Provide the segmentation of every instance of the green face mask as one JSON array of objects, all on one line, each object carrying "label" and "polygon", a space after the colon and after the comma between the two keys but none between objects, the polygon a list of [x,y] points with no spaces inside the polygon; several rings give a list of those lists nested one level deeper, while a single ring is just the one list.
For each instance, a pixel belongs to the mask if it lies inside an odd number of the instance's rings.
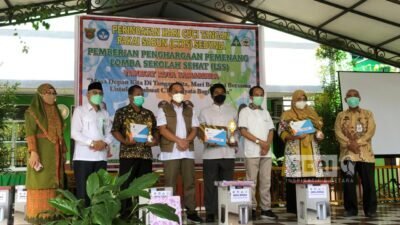
[{"label": "green face mask", "polygon": [[96,95],[92,95],[90,98],[90,102],[96,105],[100,105],[101,104],[103,100],[103,96],[98,94]]},{"label": "green face mask", "polygon": [[144,97],[142,96],[134,96],[133,102],[136,106],[141,107],[143,105],[144,101]]},{"label": "green face mask", "polygon": [[358,107],[360,102],[360,98],[356,97],[351,97],[347,98],[347,104],[348,104],[350,108],[354,108]]},{"label": "green face mask", "polygon": [[253,99],[253,104],[255,104],[257,106],[261,106],[263,102],[264,98],[263,96],[254,96]]}]

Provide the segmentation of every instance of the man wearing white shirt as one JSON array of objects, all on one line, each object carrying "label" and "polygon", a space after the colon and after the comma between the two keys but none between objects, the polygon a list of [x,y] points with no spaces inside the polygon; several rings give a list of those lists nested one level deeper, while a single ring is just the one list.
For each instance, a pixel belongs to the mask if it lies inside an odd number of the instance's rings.
[{"label": "man wearing white shirt", "polygon": [[[251,102],[248,107],[241,109],[239,116],[239,128],[242,135],[245,139],[244,142],[244,149],[246,172],[247,179],[257,183],[257,178],[259,175],[259,189],[260,197],[261,217],[264,218],[275,219],[279,218],[271,211],[271,197],[270,192],[272,163],[270,146],[271,146],[273,139],[273,135],[274,125],[269,112],[261,107],[264,100],[264,89],[259,86],[255,86],[250,89],[249,93]],[[253,208],[252,212],[254,218],[256,215],[257,202],[255,196],[255,185],[252,189],[252,196]]]},{"label": "man wearing white shirt", "polygon": [[90,174],[99,170],[107,168],[107,162],[108,146],[112,143],[111,126],[111,122],[108,112],[100,107],[103,97],[103,89],[100,82],[93,82],[88,87],[87,97],[89,101],[84,105],[76,107],[73,114],[71,128],[71,136],[75,141],[75,146],[73,159],[74,163],[74,173],[76,181],[77,197],[81,199],[85,199],[85,203],[89,205],[89,199],[86,193],[86,181]]},{"label": "man wearing white shirt", "polygon": [[196,136],[199,123],[195,114],[193,108],[183,103],[184,97],[184,89],[182,83],[174,83],[169,86],[168,92],[172,99],[171,103],[164,104],[159,110],[157,116],[157,125],[159,128],[161,136],[160,141],[160,148],[161,150],[160,159],[164,164],[164,168],[165,186],[176,188],[176,183],[179,173],[182,177],[184,188],[184,205],[187,209],[187,219],[197,223],[203,222],[196,212],[195,189],[195,175],[194,152],[194,145],[193,141]]},{"label": "man wearing white shirt", "polygon": [[[228,140],[225,146],[221,146],[204,142],[203,163],[203,168],[204,186],[205,190],[204,194],[204,198],[206,213],[206,222],[208,223],[215,222],[215,216],[218,215],[218,191],[214,181],[233,180],[235,160],[235,148],[238,143],[230,143]],[[230,105],[224,104],[226,97],[226,89],[224,85],[218,83],[211,86],[209,91],[214,103],[210,106],[202,109],[199,116],[199,120],[201,127],[199,136],[204,140],[204,129],[208,127],[219,129],[224,129],[228,131],[227,126],[233,121],[235,124],[237,120],[237,111]]]}]

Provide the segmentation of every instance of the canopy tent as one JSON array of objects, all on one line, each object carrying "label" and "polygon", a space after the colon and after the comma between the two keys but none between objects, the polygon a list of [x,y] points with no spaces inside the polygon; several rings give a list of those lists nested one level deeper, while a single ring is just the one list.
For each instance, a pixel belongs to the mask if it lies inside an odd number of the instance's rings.
[{"label": "canopy tent", "polygon": [[159,1],[145,0],[53,0],[0,0],[0,26],[3,26],[81,13],[130,17],[155,18],[162,18],[197,21],[215,21],[239,23],[254,23],[275,29],[372,59],[400,68],[400,0],[172,0],[168,1],[164,0]]}]

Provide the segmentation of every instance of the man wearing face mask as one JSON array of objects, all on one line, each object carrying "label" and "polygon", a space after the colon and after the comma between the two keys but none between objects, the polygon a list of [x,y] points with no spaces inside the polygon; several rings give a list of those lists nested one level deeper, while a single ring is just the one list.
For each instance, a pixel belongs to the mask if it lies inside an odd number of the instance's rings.
[{"label": "man wearing face mask", "polygon": [[[127,188],[134,179],[152,171],[152,152],[151,147],[159,144],[158,143],[159,135],[154,114],[149,110],[142,107],[145,101],[142,87],[138,85],[134,85],[128,89],[129,105],[121,108],[116,111],[111,132],[114,137],[120,142],[120,149],[119,158],[120,162],[119,175],[123,175],[131,170],[131,173],[128,179],[122,186],[122,188]],[[130,128],[133,126],[147,127],[149,130],[153,140],[134,139],[132,136],[133,132]],[[132,200],[129,199],[122,202],[122,216],[127,216],[131,212]]]},{"label": "man wearing face mask", "polygon": [[[263,107],[264,95],[264,89],[259,86],[255,86],[250,89],[249,94],[251,102],[248,107],[241,109],[239,116],[239,128],[242,136],[245,138],[244,143],[244,149],[246,172],[246,179],[254,181],[257,185],[257,178],[260,177],[259,190],[260,196],[261,218],[275,219],[279,218],[271,211],[271,199],[270,190],[271,184],[272,154],[270,149],[273,139],[273,133],[275,128],[271,117],[268,111]],[[256,191],[254,186],[252,189],[252,197],[253,207],[252,214],[253,218],[256,218],[257,201],[255,195]]]},{"label": "man wearing face mask", "polygon": [[81,199],[85,199],[85,203],[89,205],[89,199],[86,193],[86,180],[90,174],[101,169],[106,169],[107,165],[107,153],[109,149],[108,145],[110,145],[112,141],[111,128],[111,121],[108,112],[100,107],[103,101],[103,90],[101,82],[93,82],[88,87],[87,96],[88,102],[80,106],[76,107],[73,113],[71,125],[71,136],[75,141],[75,146],[73,160],[74,173],[76,182],[76,189],[77,197]]},{"label": "man wearing face mask", "polygon": [[361,99],[359,92],[353,88],[347,91],[345,100],[349,107],[348,109],[338,114],[335,124],[335,133],[340,145],[340,154],[339,159],[341,163],[342,172],[344,181],[343,182],[344,202],[345,212],[344,216],[349,217],[358,215],[358,205],[356,189],[355,172],[361,179],[363,191],[363,205],[364,215],[368,217],[375,217],[377,208],[377,200],[375,187],[374,174],[375,159],[371,143],[372,138],[374,135],[376,127],[372,112],[358,107]]},{"label": "man wearing face mask", "polygon": [[157,125],[160,131],[160,148],[161,150],[160,159],[164,164],[164,168],[165,186],[172,187],[176,190],[176,182],[179,174],[182,176],[184,192],[184,205],[187,209],[187,219],[196,223],[204,222],[198,215],[196,211],[195,190],[194,145],[193,141],[196,136],[199,123],[194,111],[193,108],[183,103],[184,97],[184,86],[180,83],[172,83],[168,89],[168,94],[172,99],[171,103],[163,104],[159,110],[157,116]]},{"label": "man wearing face mask", "polygon": [[[206,223],[215,222],[215,216],[218,215],[218,192],[214,181],[233,180],[235,152],[236,143],[231,144],[228,140],[226,146],[219,146],[215,144],[204,143],[203,162],[203,166],[204,188],[205,188],[204,197],[206,212]],[[226,97],[226,90],[224,85],[218,83],[211,86],[209,90],[211,98],[214,100],[212,105],[201,110],[199,117],[201,128],[199,131],[199,135],[203,141],[204,139],[204,129],[208,127],[228,130],[227,128],[230,122],[234,121],[236,124],[237,116],[236,110],[229,104],[224,104]]]}]

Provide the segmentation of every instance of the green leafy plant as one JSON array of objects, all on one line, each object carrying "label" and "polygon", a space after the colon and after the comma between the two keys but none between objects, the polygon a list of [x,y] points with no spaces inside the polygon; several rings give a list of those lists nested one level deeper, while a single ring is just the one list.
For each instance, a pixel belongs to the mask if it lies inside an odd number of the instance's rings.
[{"label": "green leafy plant", "polygon": [[66,190],[58,190],[59,197],[50,200],[49,203],[57,210],[43,213],[52,213],[58,219],[54,221],[47,223],[47,225],[116,225],[139,224],[144,224],[143,219],[138,217],[137,213],[139,209],[145,210],[161,218],[179,222],[179,218],[175,213],[175,209],[165,204],[146,204],[140,205],[134,202],[130,215],[126,218],[121,218],[120,214],[121,206],[121,200],[130,199],[141,196],[150,199],[150,194],[146,190],[154,185],[158,179],[158,175],[154,173],[147,174],[141,177],[136,179],[130,184],[128,188],[122,190],[121,185],[127,180],[130,173],[127,173],[120,177],[116,177],[103,170],[101,170],[90,175],[87,181],[87,186],[86,190],[90,200],[90,205],[85,208],[84,200],[78,199],[70,192]]},{"label": "green leafy plant", "polygon": [[19,84],[17,83],[12,85],[7,82],[4,83],[0,82],[0,171],[2,171],[10,166],[10,151],[12,150],[4,145],[4,141],[11,141],[12,134],[9,125],[6,121],[13,118],[16,111],[16,91]]}]

